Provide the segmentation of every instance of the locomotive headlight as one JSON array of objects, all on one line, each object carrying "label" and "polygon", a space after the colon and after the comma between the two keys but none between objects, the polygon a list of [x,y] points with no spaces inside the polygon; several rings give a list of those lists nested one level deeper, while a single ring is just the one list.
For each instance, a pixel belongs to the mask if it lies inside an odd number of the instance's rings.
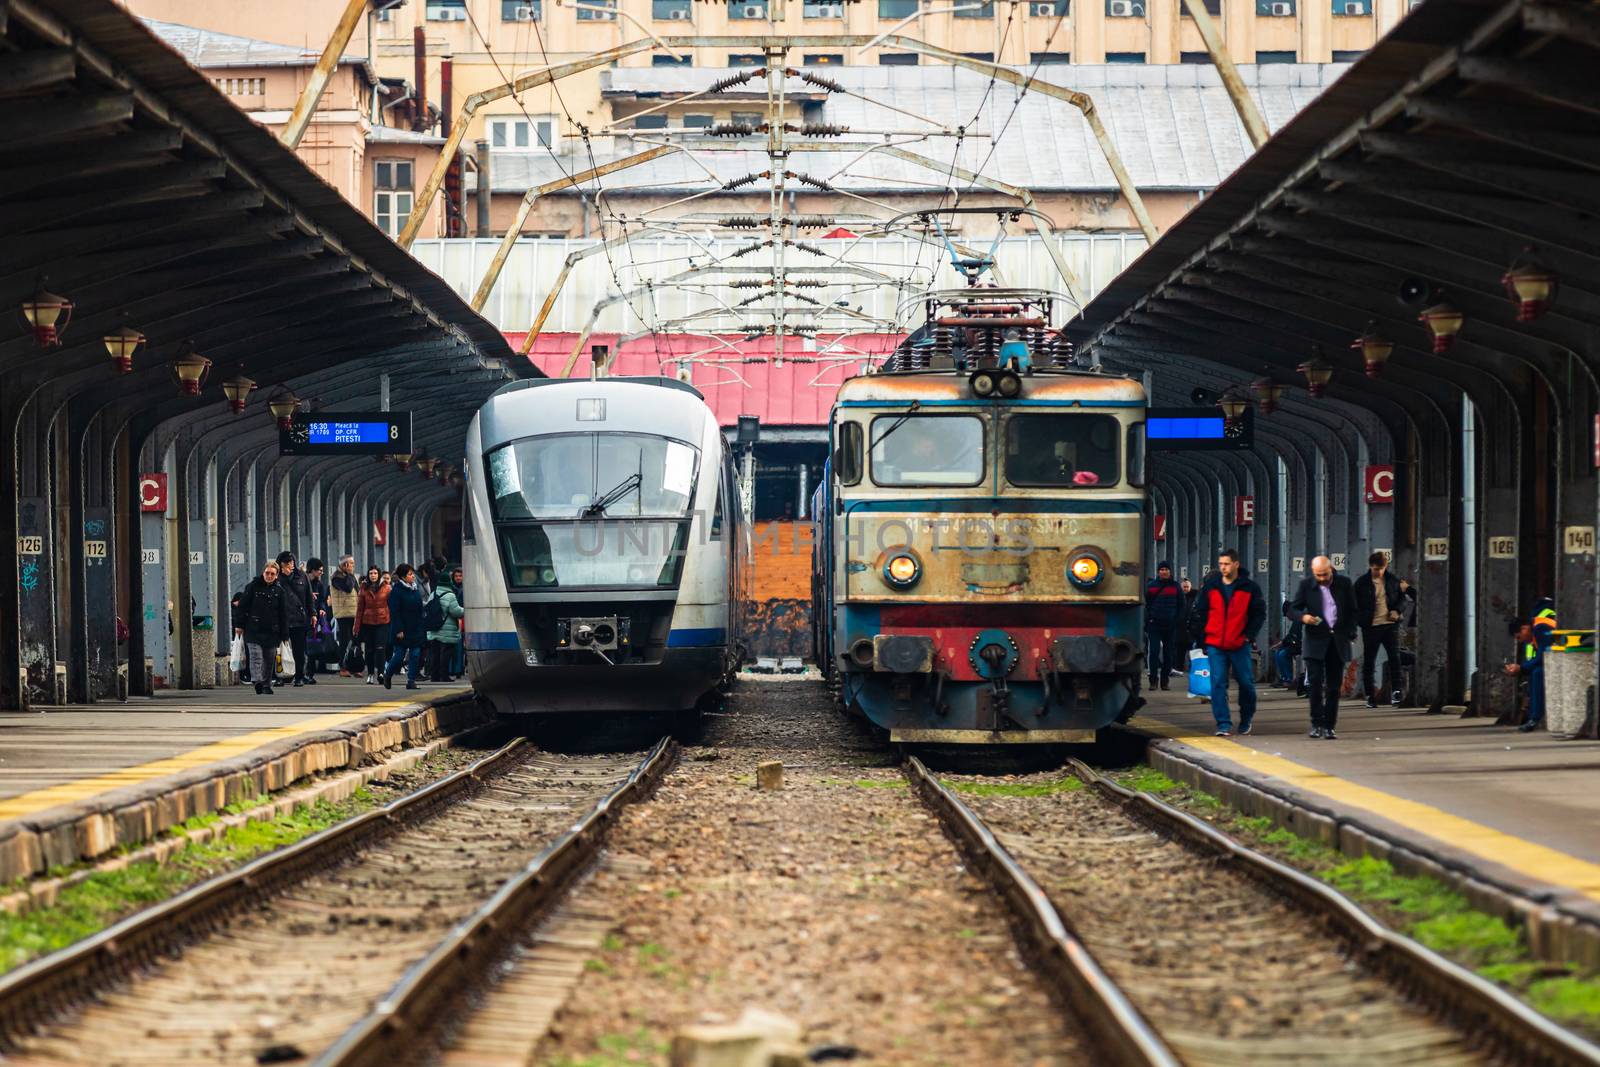
[{"label": "locomotive headlight", "polygon": [[970,378],[970,386],[974,396],[981,398],[988,398],[996,392],[996,377],[988,371],[979,371]]},{"label": "locomotive headlight", "polygon": [[1015,374],[1007,372],[999,377],[996,386],[997,391],[1001,397],[1009,399],[1017,397],[1021,393],[1022,384],[1021,379]]},{"label": "locomotive headlight", "polygon": [[889,558],[883,566],[883,575],[887,583],[897,588],[904,589],[914,585],[920,575],[920,564],[914,556],[907,553],[899,553]]},{"label": "locomotive headlight", "polygon": [[1104,573],[1104,564],[1097,554],[1081,551],[1071,557],[1068,567],[1068,578],[1075,587],[1086,590],[1095,587],[1102,581]]}]

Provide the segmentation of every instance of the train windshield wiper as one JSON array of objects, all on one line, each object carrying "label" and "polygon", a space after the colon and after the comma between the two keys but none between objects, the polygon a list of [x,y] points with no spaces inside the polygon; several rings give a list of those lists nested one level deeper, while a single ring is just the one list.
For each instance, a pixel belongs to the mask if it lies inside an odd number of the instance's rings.
[{"label": "train windshield wiper", "polygon": [[907,421],[920,407],[920,400],[912,400],[904,414],[895,421],[873,440],[869,449],[869,454],[879,446],[885,439],[904,425]]},{"label": "train windshield wiper", "polygon": [[606,493],[596,499],[583,510],[584,517],[603,515],[608,507],[617,502],[630,493],[636,491],[642,484],[642,474],[634,473],[629,475],[621,482]]}]

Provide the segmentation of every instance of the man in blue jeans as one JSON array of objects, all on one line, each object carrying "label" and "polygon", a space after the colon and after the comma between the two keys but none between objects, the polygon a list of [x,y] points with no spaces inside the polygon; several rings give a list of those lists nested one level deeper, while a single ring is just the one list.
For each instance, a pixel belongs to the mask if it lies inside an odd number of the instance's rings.
[{"label": "man in blue jeans", "polygon": [[1217,736],[1228,737],[1232,732],[1231,714],[1228,702],[1228,688],[1230,673],[1237,679],[1239,688],[1240,735],[1250,734],[1256,707],[1256,693],[1253,673],[1252,646],[1266,618],[1264,597],[1260,589],[1241,569],[1237,549],[1225,548],[1219,553],[1217,570],[1209,576],[1197,595],[1194,610],[1194,629],[1202,634],[1210,671],[1211,701]]}]

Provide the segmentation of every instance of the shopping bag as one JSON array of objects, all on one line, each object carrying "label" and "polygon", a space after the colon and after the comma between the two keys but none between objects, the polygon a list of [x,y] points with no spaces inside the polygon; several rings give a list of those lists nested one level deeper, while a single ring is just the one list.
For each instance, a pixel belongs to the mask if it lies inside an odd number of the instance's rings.
[{"label": "shopping bag", "polygon": [[1208,656],[1203,650],[1195,649],[1189,652],[1188,690],[1190,696],[1208,698],[1211,694],[1211,681]]},{"label": "shopping bag", "polygon": [[366,667],[363,650],[357,642],[352,640],[345,657],[343,668],[353,674],[362,674],[366,672]]},{"label": "shopping bag", "polygon": [[231,671],[236,674],[243,671],[247,662],[245,643],[242,635],[236,635],[231,639],[229,655],[229,666]]},{"label": "shopping bag", "polygon": [[281,674],[286,677],[296,674],[296,666],[291,644],[286,640],[280,643],[278,651],[281,664]]}]

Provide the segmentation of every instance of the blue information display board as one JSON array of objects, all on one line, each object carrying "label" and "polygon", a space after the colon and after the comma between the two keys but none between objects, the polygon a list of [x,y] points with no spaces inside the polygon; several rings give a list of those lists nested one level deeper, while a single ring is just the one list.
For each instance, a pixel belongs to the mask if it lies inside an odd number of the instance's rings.
[{"label": "blue information display board", "polygon": [[1147,448],[1152,451],[1177,450],[1228,450],[1247,449],[1253,446],[1254,409],[1248,407],[1238,420],[1229,424],[1215,406],[1187,408],[1150,408],[1147,413],[1146,432]]},{"label": "blue information display board", "polygon": [[320,411],[307,414],[295,414],[288,429],[280,429],[280,453],[285,455],[411,454],[412,419],[410,411],[361,413]]}]

